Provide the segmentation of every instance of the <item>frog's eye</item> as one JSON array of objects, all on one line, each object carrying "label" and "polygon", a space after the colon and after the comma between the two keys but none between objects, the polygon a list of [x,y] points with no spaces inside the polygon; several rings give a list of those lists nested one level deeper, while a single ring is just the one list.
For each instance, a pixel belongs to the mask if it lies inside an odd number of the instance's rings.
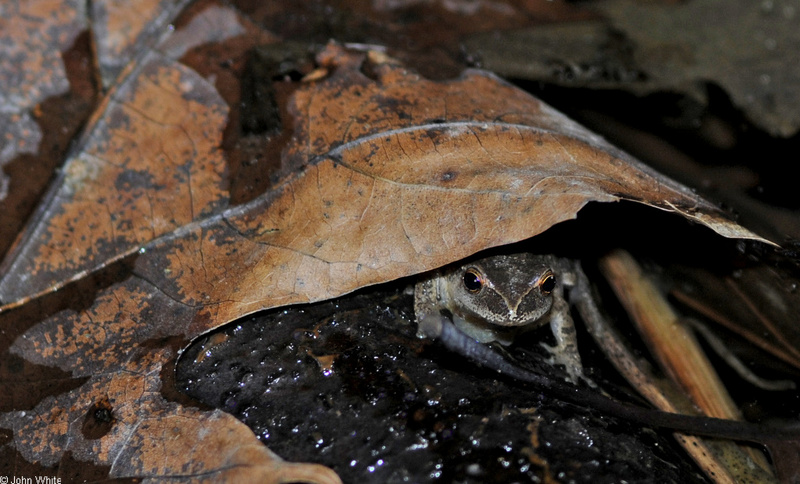
[{"label": "frog's eye", "polygon": [[468,268],[464,273],[463,278],[463,282],[466,289],[471,293],[477,293],[482,289],[484,282],[482,274],[477,269],[473,268]]},{"label": "frog's eye", "polygon": [[539,278],[538,285],[542,293],[546,295],[550,294],[555,288],[556,284],[556,280],[555,276],[552,272],[548,271]]}]

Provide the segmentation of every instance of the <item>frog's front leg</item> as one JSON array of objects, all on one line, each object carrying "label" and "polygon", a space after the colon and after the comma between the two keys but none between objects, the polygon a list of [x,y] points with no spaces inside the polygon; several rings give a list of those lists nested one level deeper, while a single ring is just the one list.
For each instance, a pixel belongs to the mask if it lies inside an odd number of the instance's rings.
[{"label": "frog's front leg", "polygon": [[571,381],[575,383],[580,379],[589,380],[584,377],[583,370],[577,344],[577,335],[570,310],[570,304],[565,297],[565,288],[572,288],[578,283],[578,275],[582,274],[579,262],[569,259],[549,255],[545,257],[549,265],[554,271],[557,277],[557,284],[552,293],[552,305],[549,315],[549,324],[557,345],[553,346],[541,343],[552,355],[549,362],[564,365]]},{"label": "frog's front leg", "polygon": [[569,305],[561,294],[558,294],[554,297],[549,324],[557,345],[553,346],[541,343],[552,355],[550,362],[552,363],[564,365],[571,381],[575,383],[579,379],[583,378],[583,371],[577,344],[577,335],[571,315]]},{"label": "frog's front leg", "polygon": [[[427,317],[439,316],[440,312],[441,300],[438,290],[436,277],[430,277],[417,282],[414,287],[414,309],[417,321],[421,321]],[[417,334],[417,338],[426,338],[427,336],[423,330],[418,327]]]}]

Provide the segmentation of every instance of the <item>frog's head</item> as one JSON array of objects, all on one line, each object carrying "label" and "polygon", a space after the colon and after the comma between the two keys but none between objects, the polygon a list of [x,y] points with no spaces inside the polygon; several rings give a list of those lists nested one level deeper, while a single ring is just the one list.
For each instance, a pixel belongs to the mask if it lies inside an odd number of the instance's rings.
[{"label": "frog's head", "polygon": [[527,253],[497,255],[469,262],[448,272],[447,277],[447,289],[452,303],[452,310],[455,315],[473,324],[482,325],[488,324],[509,327],[517,327],[541,324],[553,305],[552,293],[556,287],[557,280],[546,257]]}]

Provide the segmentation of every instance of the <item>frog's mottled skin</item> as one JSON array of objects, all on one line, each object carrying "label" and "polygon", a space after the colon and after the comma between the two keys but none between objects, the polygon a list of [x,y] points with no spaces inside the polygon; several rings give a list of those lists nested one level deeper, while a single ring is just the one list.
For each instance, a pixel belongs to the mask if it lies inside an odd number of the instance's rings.
[{"label": "frog's mottled skin", "polygon": [[418,322],[426,315],[437,314],[446,309],[451,315],[456,328],[482,343],[495,341],[508,346],[518,334],[549,323],[558,344],[550,348],[555,363],[564,364],[573,379],[583,374],[576,343],[576,335],[568,305],[563,296],[563,285],[573,285],[572,262],[551,256],[526,253],[495,255],[437,271],[415,285],[415,311]]}]

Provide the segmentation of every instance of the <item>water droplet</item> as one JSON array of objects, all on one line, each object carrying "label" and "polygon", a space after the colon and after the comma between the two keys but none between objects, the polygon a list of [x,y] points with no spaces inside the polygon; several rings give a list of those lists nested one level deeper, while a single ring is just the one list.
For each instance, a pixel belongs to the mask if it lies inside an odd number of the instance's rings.
[{"label": "water droplet", "polygon": [[223,408],[230,410],[231,410],[235,409],[238,403],[237,400],[237,396],[238,396],[235,392],[224,397],[223,402]]},{"label": "water droplet", "polygon": [[254,377],[254,373],[250,372],[246,372],[244,373],[243,373],[238,382],[238,386],[241,387],[245,387]]}]

